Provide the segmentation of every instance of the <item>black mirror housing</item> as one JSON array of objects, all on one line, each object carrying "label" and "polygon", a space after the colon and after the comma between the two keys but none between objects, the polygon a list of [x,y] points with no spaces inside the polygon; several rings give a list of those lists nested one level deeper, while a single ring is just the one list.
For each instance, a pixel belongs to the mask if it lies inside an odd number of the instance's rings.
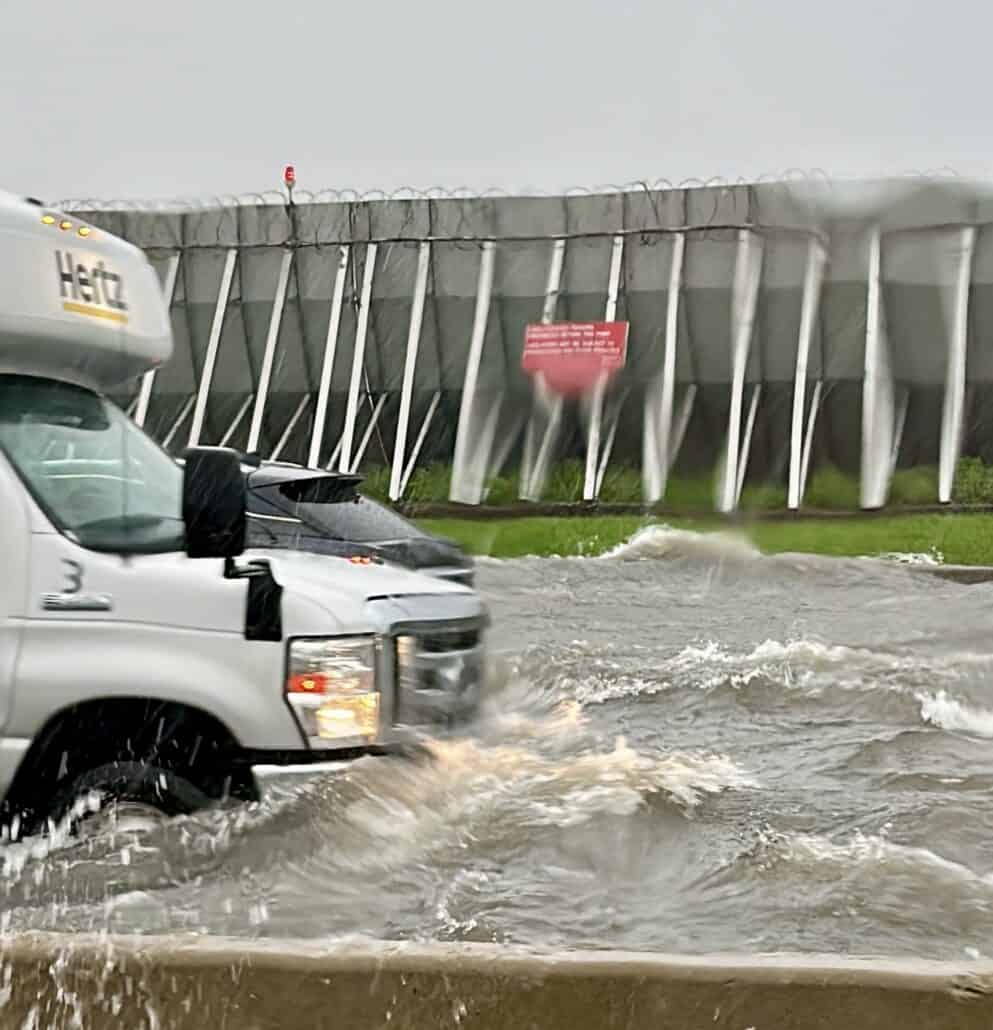
[{"label": "black mirror housing", "polygon": [[184,452],[183,516],[186,534],[186,552],[190,558],[236,558],[245,550],[247,522],[247,505],[246,486],[240,455],[232,449],[219,447],[191,447]]}]

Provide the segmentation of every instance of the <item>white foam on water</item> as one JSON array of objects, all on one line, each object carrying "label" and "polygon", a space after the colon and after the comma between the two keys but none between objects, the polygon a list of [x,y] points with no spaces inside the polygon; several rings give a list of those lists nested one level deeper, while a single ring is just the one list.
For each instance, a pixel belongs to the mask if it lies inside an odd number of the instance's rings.
[{"label": "white foam on water", "polygon": [[817,871],[833,877],[867,872],[884,871],[893,875],[913,875],[922,873],[945,881],[993,887],[993,876],[987,873],[979,873],[962,864],[943,857],[925,847],[898,844],[888,839],[886,833],[866,834],[857,830],[846,842],[837,842],[819,834],[793,834],[775,835],[764,839],[759,869],[767,870],[783,862],[811,871]]},{"label": "white foam on water", "polygon": [[429,745],[434,761],[403,772],[382,763],[371,763],[352,777],[352,800],[335,799],[335,814],[322,855],[323,867],[395,869],[425,862],[434,849],[479,847],[482,843],[520,834],[582,825],[599,816],[631,816],[655,796],[666,798],[689,814],[709,796],[758,786],[754,779],[727,756],[676,752],[660,757],[643,755],[618,737],[612,749],[551,757],[522,746],[483,746],[474,740],[438,741]]},{"label": "white foam on water", "polygon": [[993,739],[993,710],[974,708],[950,697],[943,689],[935,695],[920,694],[921,708],[921,717],[923,721],[941,729],[953,732],[960,732],[988,739]]},{"label": "white foam on water", "polygon": [[927,552],[887,552],[872,556],[862,556],[863,558],[907,565],[915,565],[936,566],[944,564],[944,554],[933,547]]},{"label": "white foam on water", "polygon": [[715,561],[748,561],[761,557],[761,552],[743,535],[726,531],[700,532],[674,528],[664,524],[645,526],[626,541],[610,549],[599,556],[598,560],[653,560],[683,558]]},{"label": "white foam on water", "polygon": [[[993,669],[993,653],[962,652],[927,658],[911,653],[890,653],[805,639],[782,641],[767,639],[749,651],[733,652],[714,640],[688,646],[640,674],[593,648],[587,656],[578,655],[546,685],[576,701],[581,709],[620,700],[651,697],[673,689],[713,690],[728,687],[741,691],[757,681],[808,697],[829,697],[834,692],[892,695],[917,703],[921,722],[939,729],[993,740],[993,709],[975,706],[949,692],[975,682],[977,673]],[[909,707],[902,717],[911,718]]]},{"label": "white foam on water", "polygon": [[666,664],[667,670],[685,676],[700,675],[699,687],[707,688],[730,683],[736,686],[746,685],[759,675],[791,688],[804,688],[814,695],[832,689],[888,692],[919,696],[919,683],[939,681],[954,684],[974,676],[977,669],[993,668],[993,653],[959,652],[927,658],[915,653],[896,653],[826,643],[808,638],[784,642],[768,639],[746,653],[730,651],[716,641],[688,646]]}]

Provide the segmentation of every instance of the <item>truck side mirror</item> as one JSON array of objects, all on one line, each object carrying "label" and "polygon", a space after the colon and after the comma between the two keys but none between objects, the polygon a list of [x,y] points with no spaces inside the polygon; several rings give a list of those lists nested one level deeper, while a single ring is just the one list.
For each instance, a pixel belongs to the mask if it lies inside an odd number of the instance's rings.
[{"label": "truck side mirror", "polygon": [[246,485],[239,454],[231,449],[219,447],[191,447],[184,452],[183,516],[186,534],[186,552],[190,558],[235,558],[245,550],[247,515]]}]

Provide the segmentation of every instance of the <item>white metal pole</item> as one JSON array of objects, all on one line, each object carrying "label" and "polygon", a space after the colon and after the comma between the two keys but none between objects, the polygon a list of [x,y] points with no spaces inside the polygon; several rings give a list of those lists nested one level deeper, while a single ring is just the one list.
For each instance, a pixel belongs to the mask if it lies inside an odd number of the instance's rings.
[{"label": "white metal pole", "polygon": [[819,305],[824,263],[824,252],[818,241],[812,236],[809,243],[803,291],[793,398],[788,498],[788,507],[792,510],[798,509],[802,499],[801,475],[803,442],[803,427],[806,403],[806,389],[810,351]]},{"label": "white metal pole", "polygon": [[[594,386],[591,398],[590,424],[587,448],[583,495],[584,500],[591,501],[597,496],[596,481],[600,455],[600,442],[604,397],[606,392],[607,374],[601,372]],[[612,250],[605,317],[607,323],[615,320],[618,301],[624,249],[624,236],[619,234],[614,237]]]},{"label": "white metal pole", "polygon": [[172,426],[163,440],[161,445],[163,449],[167,449],[190,413],[195,402],[196,394],[191,394],[187,398],[180,410]]},{"label": "white metal pole", "polygon": [[762,383],[756,383],[753,388],[752,395],[743,438],[735,494],[735,507],[739,504],[747,469],[754,426],[758,406],[762,391]]},{"label": "white metal pole", "polygon": [[961,252],[956,283],[954,318],[948,356],[941,434],[939,480],[939,501],[947,504],[951,499],[962,438],[968,338],[968,319],[971,276],[976,230],[970,226],[961,231]]},{"label": "white metal pole", "polygon": [[[134,422],[140,427],[144,427],[157,370],[153,369],[143,375],[134,418]],[[163,286],[163,294],[168,312],[172,305],[181,257],[181,251],[170,257]]]},{"label": "white metal pole", "polygon": [[358,470],[378,420],[388,398],[388,394],[384,392],[379,398],[374,408],[353,459],[350,471],[354,473]]},{"label": "white metal pole", "polygon": [[808,419],[803,449],[798,498],[798,507],[803,499],[808,479],[812,445],[817,416],[819,411],[823,384],[823,380],[817,380],[814,386]]},{"label": "white metal pole", "polygon": [[263,419],[269,391],[276,350],[283,313],[294,251],[287,249],[283,253],[269,325],[259,382],[248,440],[247,449],[250,454],[257,450],[262,428]]},{"label": "white metal pole", "polygon": [[429,429],[442,397],[441,391],[436,391],[424,419],[411,451],[401,484],[400,491],[400,497],[404,495]]},{"label": "white metal pole", "polygon": [[339,255],[324,351],[308,461],[309,466],[318,467],[325,426],[329,394],[340,325],[350,252],[349,246],[341,246]]},{"label": "white metal pole", "polygon": [[744,386],[760,279],[762,247],[761,238],[746,229],[739,232],[734,284],[732,290],[732,374],[731,395],[723,489],[720,498],[720,511],[729,512],[736,508],[737,487],[740,471],[740,444]]},{"label": "white metal pole", "polygon": [[668,460],[670,469],[675,464],[687,430],[692,413],[697,392],[697,384],[691,383],[687,387],[676,421]]},{"label": "white metal pole", "polygon": [[896,414],[895,425],[891,446],[889,464],[889,479],[895,471],[899,456],[899,452],[902,442],[911,391],[905,387],[900,394],[900,399]]},{"label": "white metal pole", "polygon": [[418,352],[428,280],[431,252],[430,242],[425,241],[420,245],[405,359],[405,366],[401,394],[389,491],[390,499],[396,501],[401,495],[407,436]]},{"label": "white metal pole", "polygon": [[483,244],[480,262],[474,320],[464,382],[457,429],[450,494],[450,500],[478,503],[476,491],[465,489],[468,466],[469,434],[488,319],[492,290],[495,251],[494,242],[488,241]]},{"label": "white metal pole", "polygon": [[350,385],[347,401],[340,459],[340,470],[345,473],[350,470],[352,459],[352,448],[359,403],[359,393],[364,365],[364,357],[370,312],[372,288],[378,247],[376,243],[369,243],[367,248],[363,273],[363,280],[352,365]]},{"label": "white metal pole", "polygon": [[[520,499],[535,500],[542,484],[541,480],[536,480],[536,470],[540,468],[540,456],[547,451],[549,430],[553,426],[557,428],[561,405],[561,397],[551,395],[542,373],[537,373],[534,378],[534,388],[535,394],[532,412],[528,420],[525,437],[519,493]],[[566,250],[566,239],[556,239],[553,243],[552,253],[547,276],[541,322],[547,325],[554,320],[561,288],[561,280]],[[548,418],[537,458],[534,453],[536,430],[534,407],[548,413]]]},{"label": "white metal pole", "polygon": [[299,420],[309,403],[310,399],[309,395],[305,394],[301,399],[298,405],[286,426],[283,433],[270,456],[269,460],[274,461],[278,460]]},{"label": "white metal pole", "polygon": [[881,270],[881,232],[876,226],[869,240],[869,268],[867,288],[867,317],[864,365],[862,419],[862,460],[860,490],[862,508],[879,508],[885,503],[889,475],[892,444],[892,383],[884,352],[885,342],[882,323]]},{"label": "white metal pole", "polygon": [[673,421],[678,331],[678,317],[685,249],[685,234],[677,233],[673,238],[672,252],[667,297],[663,366],[661,377],[660,410],[656,412],[650,390],[646,395],[644,435],[645,453],[643,476],[645,496],[649,503],[656,503],[664,497],[670,469],[670,458]]},{"label": "white metal pole", "polygon": [[[240,406],[235,416],[221,440],[219,446],[226,446],[237,430],[254,399],[255,394],[249,394]],[[247,450],[251,451],[252,447]]]},{"label": "white metal pole", "polygon": [[229,248],[227,251],[203,368],[197,394],[188,444],[192,447],[199,444],[205,418],[206,408],[221,338],[238,253],[236,248]]},{"label": "white metal pole", "polygon": [[619,399],[612,417],[598,468],[596,482],[596,496],[599,497],[614,444],[624,402],[627,396],[627,391],[624,395]]}]

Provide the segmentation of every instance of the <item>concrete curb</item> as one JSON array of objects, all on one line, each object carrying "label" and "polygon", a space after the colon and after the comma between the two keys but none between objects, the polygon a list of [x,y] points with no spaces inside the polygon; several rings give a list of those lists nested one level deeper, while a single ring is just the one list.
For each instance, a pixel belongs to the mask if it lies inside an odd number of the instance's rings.
[{"label": "concrete curb", "polygon": [[987,1030],[993,1022],[993,962],[939,963],[910,960],[852,959],[818,955],[751,957],[728,955],[681,957],[616,952],[541,954],[489,945],[412,945],[362,942],[330,946],[298,941],[244,941],[217,939],[77,937],[32,935],[0,940],[0,1025],[54,1030],[124,1028],[273,1030],[286,1027],[313,1030],[431,1030],[448,1027],[470,1030],[796,1030],[919,1030]]}]

